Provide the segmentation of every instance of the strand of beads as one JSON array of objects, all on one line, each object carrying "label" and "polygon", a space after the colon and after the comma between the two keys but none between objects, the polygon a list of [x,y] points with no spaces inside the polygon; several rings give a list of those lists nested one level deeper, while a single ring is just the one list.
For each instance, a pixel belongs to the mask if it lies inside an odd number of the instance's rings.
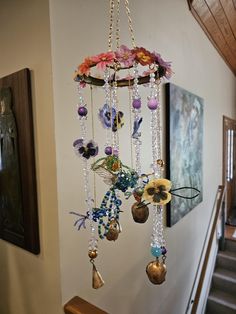
[{"label": "strand of beads", "polygon": [[[105,83],[103,87],[105,94],[105,104],[107,104],[108,108],[112,109],[111,108],[111,87],[109,83],[109,76],[110,78],[109,70],[107,67],[104,72],[104,79]],[[112,154],[111,137],[111,132],[112,124],[111,119],[112,113],[110,110],[110,124],[111,122],[110,129],[108,126],[106,129],[106,138],[105,149],[104,151],[106,155],[110,155]]]},{"label": "strand of beads", "polygon": [[[83,167],[84,185],[86,198],[86,202],[89,215],[90,227],[91,237],[89,241],[89,251],[97,250],[97,240],[95,236],[95,228],[93,218],[93,202],[90,189],[89,178],[89,171],[88,160],[87,158],[83,158]],[[81,137],[84,142],[86,141],[87,134],[87,130],[86,123],[88,111],[84,99],[80,85],[78,85],[79,102],[78,113],[79,118],[80,122],[81,133]]]},{"label": "strand of beads", "polygon": [[132,137],[134,146],[135,158],[135,168],[139,178],[135,187],[133,191],[133,195],[136,201],[131,208],[132,217],[136,223],[145,223],[148,218],[149,214],[149,210],[147,206],[143,205],[141,207],[141,200],[143,192],[144,184],[143,180],[141,176],[142,172],[141,171],[141,145],[142,143],[140,139],[141,135],[140,128],[142,122],[141,111],[141,98],[139,93],[138,82],[138,66],[136,62],[134,65],[134,80],[132,100],[133,124],[133,130]]},{"label": "strand of beads", "polygon": [[112,143],[112,147],[113,155],[114,155],[118,157],[119,155],[119,139],[118,135],[119,121],[118,102],[117,93],[117,84],[116,77],[112,87],[111,94],[111,121]]},{"label": "strand of beads", "polygon": [[[158,106],[156,116],[156,120],[157,124],[156,129],[156,144],[157,142],[156,150],[157,160],[156,158],[157,172],[158,178],[161,178],[163,175],[164,167],[164,163],[162,159],[161,146],[161,125],[160,120],[161,122],[160,111],[160,106]],[[167,251],[165,245],[166,245],[164,236],[163,225],[163,207],[164,206],[160,205],[156,212],[157,220],[157,228],[159,243],[157,243],[161,249],[161,254],[164,261],[166,256]],[[159,102],[160,88],[160,81],[157,81],[156,85],[157,91],[157,98]]]},{"label": "strand of beads", "polygon": [[[163,232],[163,206],[161,205],[153,204],[153,227],[151,241],[151,253],[156,259],[156,261],[153,261],[148,264],[146,270],[148,276],[151,282],[155,284],[161,284],[165,279],[166,272],[165,259],[165,255],[167,251],[165,247],[165,242]],[[160,116],[159,93],[159,86],[156,81],[154,73],[150,73],[150,95],[148,98],[148,107],[151,111],[151,125],[152,147],[152,167],[154,176],[154,180],[160,179],[162,175],[163,166],[164,164],[161,158],[161,131]],[[159,258],[162,256],[162,263],[159,262]]]},{"label": "strand of beads", "polygon": [[[100,238],[103,239],[106,237],[109,241],[113,240],[114,241],[117,239],[120,232],[120,228],[116,228],[119,224],[119,219],[120,207],[122,203],[120,199],[117,197],[116,192],[114,188],[112,188],[108,191],[107,191],[105,195],[101,204],[99,212],[101,213],[100,218],[99,216],[98,233]],[[108,217],[108,220],[106,224],[103,219],[106,217]],[[102,233],[102,228],[104,229]]]},{"label": "strand of beads", "polygon": [[157,179],[158,175],[158,167],[157,162],[158,158],[158,154],[160,154],[160,150],[158,146],[160,143],[158,140],[158,134],[160,125],[158,126],[159,123],[157,118],[157,114],[159,110],[159,106],[158,91],[154,73],[152,72],[150,75],[150,95],[148,98],[148,108],[150,109],[151,113],[151,126],[152,146],[152,167],[154,174],[154,175]]},{"label": "strand of beads", "polygon": [[[151,112],[151,126],[152,148],[152,167],[155,179],[159,177],[159,171],[157,160],[160,159],[160,140],[159,136],[160,132],[160,115],[158,115],[159,110],[160,111],[158,95],[157,86],[154,73],[150,73],[150,95],[148,98],[148,107]],[[159,257],[161,254],[161,250],[159,244],[159,217],[158,212],[160,212],[160,206],[153,205],[153,229],[152,233],[151,252],[155,257]]]},{"label": "strand of beads", "polygon": [[137,174],[138,172],[139,178],[141,175],[141,164],[140,155],[141,145],[142,143],[140,139],[141,135],[141,133],[139,129],[142,122],[141,111],[141,98],[139,93],[138,84],[138,72],[137,63],[135,63],[134,66],[134,81],[133,90],[132,103],[133,111],[132,109],[133,115],[133,131],[132,136],[134,145],[135,155],[135,167]]},{"label": "strand of beads", "polygon": [[[83,162],[83,169],[84,185],[86,201],[88,216],[90,224],[90,236],[88,249],[89,249],[88,253],[90,260],[93,265],[93,288],[97,289],[97,288],[101,287],[104,283],[99,273],[98,273],[94,264],[94,259],[97,257],[98,241],[95,235],[95,223],[93,217],[93,203],[92,194],[90,189],[89,178],[89,170],[88,159],[92,156],[96,156],[97,150],[93,147],[94,143],[90,142],[86,144],[87,134],[87,128],[86,123],[88,111],[82,92],[80,85],[78,86],[79,102],[78,110],[77,110],[80,122],[81,134],[81,139],[74,142],[74,146],[77,152],[82,156]],[[99,277],[99,285],[95,284],[96,280],[94,279]]]},{"label": "strand of beads", "polygon": [[[160,116],[159,93],[159,84],[156,82],[154,73],[150,73],[150,89],[151,89],[149,98],[148,102],[148,106],[151,111],[151,124],[152,146],[152,167],[155,178],[161,178],[163,169],[163,163],[161,159],[161,131]],[[161,247],[162,247],[164,243],[163,228],[163,205],[153,205],[153,229],[151,247],[151,252],[155,257],[159,257],[162,255],[162,251]]]}]

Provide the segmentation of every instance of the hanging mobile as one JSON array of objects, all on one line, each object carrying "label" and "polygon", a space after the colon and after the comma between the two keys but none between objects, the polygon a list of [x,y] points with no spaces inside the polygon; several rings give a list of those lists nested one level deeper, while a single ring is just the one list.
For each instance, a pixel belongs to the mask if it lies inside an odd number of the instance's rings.
[{"label": "hanging mobile", "polygon": [[[98,250],[95,225],[97,226],[98,238],[113,241],[117,240],[121,230],[120,217],[122,201],[119,194],[133,195],[136,201],[132,207],[132,215],[135,222],[143,223],[148,219],[149,209],[147,205],[151,203],[153,208],[153,228],[151,246],[151,253],[157,259],[148,264],[146,271],[151,282],[155,284],[161,284],[165,279],[166,268],[165,264],[166,252],[163,230],[163,205],[170,201],[171,196],[169,192],[171,184],[168,180],[162,178],[164,163],[161,158],[161,137],[159,91],[159,85],[162,77],[169,79],[172,73],[170,63],[164,61],[158,53],[149,51],[145,48],[136,46],[128,0],[124,0],[132,45],[131,49],[124,45],[120,45],[120,0],[110,0],[110,20],[108,42],[108,51],[94,56],[88,57],[79,65],[75,74],[75,81],[78,82],[79,100],[78,114],[81,126],[81,137],[74,142],[75,151],[82,158],[87,212],[83,214],[72,212],[79,217],[75,223],[79,230],[85,226],[85,222],[89,220],[91,236],[89,243],[89,257],[93,267],[93,288],[97,289],[105,283],[94,265],[94,261],[98,254]],[[103,104],[98,113],[99,120],[106,132],[104,152],[106,156],[100,158],[91,164],[91,170],[102,178],[105,184],[109,186],[99,207],[95,206],[90,189],[88,160],[98,155],[98,147],[93,138],[87,141],[87,130],[86,125],[88,110],[81,91],[87,84],[102,87],[105,95]],[[132,94],[131,104],[132,110],[133,129],[130,135],[134,146],[135,160],[135,170],[124,165],[120,157],[119,131],[123,127],[125,118],[123,112],[119,110],[119,100],[118,91],[119,87],[128,87]],[[150,93],[146,104],[150,110],[151,119],[152,149],[152,166],[153,178],[141,173],[141,129],[143,118],[141,112],[142,102],[138,85],[149,85]],[[92,71],[95,67],[103,73],[97,78]],[[116,40],[116,51],[112,50],[113,40],[115,34]],[[116,29],[113,35],[114,21],[116,16]],[[144,73],[139,72],[143,67]]]}]

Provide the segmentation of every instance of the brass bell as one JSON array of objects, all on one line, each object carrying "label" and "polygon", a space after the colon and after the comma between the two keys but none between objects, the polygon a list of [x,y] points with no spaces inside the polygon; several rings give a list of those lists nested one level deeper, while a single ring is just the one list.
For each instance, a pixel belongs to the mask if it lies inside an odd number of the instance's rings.
[{"label": "brass bell", "polygon": [[162,284],[165,280],[166,273],[167,271],[166,266],[164,263],[160,263],[158,259],[155,261],[153,261],[148,264],[146,268],[146,272],[149,279],[153,284],[158,284],[156,285]]},{"label": "brass bell", "polygon": [[93,264],[93,270],[92,282],[92,286],[94,289],[98,289],[104,285],[104,281],[101,276],[101,275],[97,270],[95,265],[94,264],[95,263],[91,263]]},{"label": "brass bell", "polygon": [[120,231],[121,233],[121,229],[118,221],[116,220],[112,220],[110,223],[109,229],[107,233],[106,232],[106,236],[107,240],[112,241],[118,240],[116,239],[118,238]]},{"label": "brass bell", "polygon": [[149,216],[149,207],[144,204],[139,202],[135,202],[137,203],[134,203],[131,209],[133,218],[135,222],[140,223],[145,223],[147,220]]}]

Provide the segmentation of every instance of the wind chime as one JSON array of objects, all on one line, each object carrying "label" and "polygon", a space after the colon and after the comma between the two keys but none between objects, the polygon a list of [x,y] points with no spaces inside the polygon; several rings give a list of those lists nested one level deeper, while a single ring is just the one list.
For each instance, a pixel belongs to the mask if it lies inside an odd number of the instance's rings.
[{"label": "wind chime", "polygon": [[[88,255],[93,266],[93,288],[97,289],[102,286],[104,282],[94,263],[98,253],[98,238],[116,241],[121,231],[120,218],[122,202],[120,197],[122,193],[127,197],[132,195],[135,201],[131,210],[133,218],[136,223],[143,223],[148,219],[150,207],[152,209],[153,223],[151,242],[151,253],[155,259],[147,265],[146,272],[149,279],[153,284],[160,284],[165,280],[166,270],[165,260],[167,251],[163,234],[163,206],[171,200],[171,182],[163,177],[164,163],[161,150],[161,137],[159,87],[162,78],[170,78],[172,73],[170,63],[164,61],[158,53],[149,51],[145,48],[136,46],[128,0],[124,0],[125,7],[132,44],[132,49],[120,44],[120,0],[110,0],[110,21],[108,43],[108,52],[85,58],[76,71],[75,80],[78,85],[79,101],[77,111],[81,129],[80,137],[74,141],[73,145],[76,153],[80,156],[83,163],[83,171],[87,210],[86,214],[74,213],[78,218],[75,223],[79,230],[89,221],[91,236],[89,242]],[[83,94],[83,89],[86,85],[103,87],[104,93],[104,104],[98,112],[98,117],[106,133],[106,141],[104,151],[104,156],[90,163],[91,159],[97,156],[99,151],[98,145],[92,139],[87,139],[87,117],[89,113]],[[117,90],[122,87],[128,87],[132,95],[130,103],[133,118],[133,129],[130,135],[133,143],[135,156],[135,170],[122,163],[119,150],[119,129],[123,126],[125,119],[123,112],[119,110],[119,102]],[[149,174],[143,174],[141,168],[141,126],[143,118],[141,109],[144,104],[148,106],[150,113],[151,147],[150,151],[151,161],[151,170]],[[93,171],[100,176],[108,187],[99,207],[96,208],[89,179],[89,171]],[[145,85],[149,90],[149,96],[145,99],[141,99],[139,85]],[[97,77],[92,73],[95,67],[102,72],[103,77]],[[112,50],[114,32],[116,37],[116,51]],[[124,72],[126,76],[121,77]]]}]

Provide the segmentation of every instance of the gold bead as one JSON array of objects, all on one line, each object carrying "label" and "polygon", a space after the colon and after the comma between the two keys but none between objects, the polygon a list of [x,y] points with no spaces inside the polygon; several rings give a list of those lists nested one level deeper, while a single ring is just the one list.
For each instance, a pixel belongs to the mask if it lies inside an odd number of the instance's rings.
[{"label": "gold bead", "polygon": [[158,165],[162,168],[163,168],[165,164],[163,160],[162,159],[158,159],[157,162]]},{"label": "gold bead", "polygon": [[92,259],[95,259],[97,256],[98,255],[97,250],[91,250],[88,252],[88,256]]}]

